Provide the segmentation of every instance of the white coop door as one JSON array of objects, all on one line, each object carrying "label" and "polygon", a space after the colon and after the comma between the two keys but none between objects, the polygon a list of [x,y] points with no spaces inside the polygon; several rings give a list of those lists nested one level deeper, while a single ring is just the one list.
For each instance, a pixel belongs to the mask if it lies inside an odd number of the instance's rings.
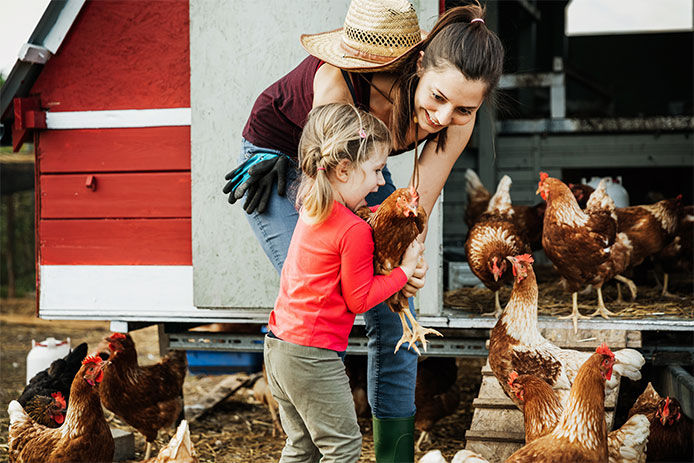
[{"label": "white coop door", "polygon": [[[350,0],[266,0],[260,1],[190,0],[191,113],[192,230],[194,305],[199,308],[271,308],[277,295],[279,278],[257,242],[247,222],[241,204],[229,205],[221,191],[224,184],[224,175],[236,166],[240,150],[241,133],[255,99],[264,89],[298,64],[307,55],[299,41],[300,34],[321,32],[341,28]],[[427,285],[421,296],[423,314],[440,307],[441,291],[441,222],[439,205],[435,209],[427,242],[427,259],[431,267]],[[398,187],[406,185],[412,170],[412,154],[404,154],[388,162]],[[436,19],[438,4],[436,0],[412,2],[418,13],[422,27],[428,30]]]}]

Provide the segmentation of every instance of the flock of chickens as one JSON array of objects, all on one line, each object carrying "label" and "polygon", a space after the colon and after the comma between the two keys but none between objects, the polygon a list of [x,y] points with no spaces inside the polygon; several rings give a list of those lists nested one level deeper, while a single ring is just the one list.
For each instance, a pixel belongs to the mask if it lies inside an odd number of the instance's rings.
[{"label": "flock of chickens", "polygon": [[[172,351],[152,366],[139,366],[134,342],[128,334],[114,333],[107,337],[94,354],[87,355],[87,343],[82,343],[63,358],[55,360],[48,368],[33,377],[18,399],[9,403],[8,412],[10,418],[9,435],[9,459],[10,463],[49,462],[112,462],[114,454],[114,440],[103,411],[104,407],[144,435],[147,442],[145,461],[152,463],[197,463],[197,458],[191,442],[187,422],[182,419],[183,404],[182,389],[187,370],[185,351]],[[149,458],[152,443],[157,436],[159,429],[173,425],[178,419],[180,423],[176,436],[153,458]]]},{"label": "flock of chickens", "polygon": [[[511,281],[510,266],[505,257],[530,253],[542,248],[562,278],[563,286],[572,293],[572,313],[569,317],[576,331],[578,318],[588,318],[598,315],[607,318],[612,314],[605,306],[602,294],[602,285],[613,279],[628,285],[633,300],[637,293],[636,285],[628,278],[636,267],[648,259],[664,274],[663,295],[667,297],[668,272],[692,270],[692,236],[694,232],[694,206],[682,206],[681,195],[652,204],[617,208],[606,191],[607,179],[603,179],[596,190],[587,185],[566,185],[560,180],[541,173],[537,191],[545,202],[532,206],[512,205],[510,195],[511,180],[507,175],[501,179],[492,197],[473,170],[466,171],[468,202],[465,218],[469,229],[465,249],[470,269],[495,295],[495,317],[501,313],[498,292],[503,283]],[[578,291],[591,286],[597,290],[598,309],[589,316],[579,314],[577,301]]]},{"label": "flock of chickens", "polygon": [[[683,413],[676,398],[659,396],[650,384],[630,409],[629,418],[620,428],[608,433],[605,416],[605,391],[616,387],[622,377],[637,380],[641,379],[640,369],[646,361],[637,350],[624,349],[614,352],[604,343],[593,353],[560,348],[543,337],[537,326],[538,287],[533,268],[533,258],[528,254],[505,257],[511,268],[514,284],[509,301],[491,333],[488,362],[495,376],[506,393],[523,413],[526,444],[507,458],[506,463],[534,462],[539,463],[561,462],[590,463],[641,463],[647,461],[691,461],[694,454],[692,420]],[[487,461],[472,451],[463,450],[452,461],[456,463],[479,463]],[[419,463],[431,463],[444,461],[437,450],[425,455]]]}]

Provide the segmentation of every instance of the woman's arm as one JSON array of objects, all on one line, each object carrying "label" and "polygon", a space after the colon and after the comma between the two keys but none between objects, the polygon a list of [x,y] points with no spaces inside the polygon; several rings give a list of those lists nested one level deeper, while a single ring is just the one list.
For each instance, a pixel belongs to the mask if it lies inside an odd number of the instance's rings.
[{"label": "woman's arm", "polygon": [[464,126],[452,126],[447,129],[447,139],[445,149],[441,152],[436,152],[436,139],[427,141],[421,153],[419,160],[419,175],[420,179],[418,190],[420,198],[419,202],[429,216],[457,159],[469,142],[475,123],[475,116]]}]

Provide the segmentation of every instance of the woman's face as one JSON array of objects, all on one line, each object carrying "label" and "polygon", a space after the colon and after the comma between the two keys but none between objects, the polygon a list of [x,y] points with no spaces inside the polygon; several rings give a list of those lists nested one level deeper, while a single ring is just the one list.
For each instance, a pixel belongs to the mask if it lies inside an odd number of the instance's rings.
[{"label": "woman's face", "polygon": [[473,120],[476,113],[482,103],[488,86],[482,80],[469,80],[454,66],[448,65],[436,68],[432,67],[420,73],[420,80],[414,94],[414,108],[420,129],[428,133],[435,133],[446,127],[456,125],[464,125]]}]

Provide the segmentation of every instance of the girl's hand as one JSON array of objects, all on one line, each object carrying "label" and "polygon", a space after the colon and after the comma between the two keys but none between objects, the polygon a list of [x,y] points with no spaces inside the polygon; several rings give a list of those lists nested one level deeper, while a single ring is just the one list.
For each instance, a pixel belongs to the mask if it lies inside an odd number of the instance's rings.
[{"label": "girl's hand", "polygon": [[426,273],[428,270],[428,264],[421,255],[413,274],[408,281],[406,285],[403,289],[403,294],[407,297],[414,297],[418,291],[424,287],[426,280]]},{"label": "girl's hand", "polygon": [[418,261],[420,256],[423,251],[424,247],[422,243],[415,239],[408,247],[405,252],[403,256],[402,261],[400,266],[406,275],[409,280],[413,275],[417,266]]}]

